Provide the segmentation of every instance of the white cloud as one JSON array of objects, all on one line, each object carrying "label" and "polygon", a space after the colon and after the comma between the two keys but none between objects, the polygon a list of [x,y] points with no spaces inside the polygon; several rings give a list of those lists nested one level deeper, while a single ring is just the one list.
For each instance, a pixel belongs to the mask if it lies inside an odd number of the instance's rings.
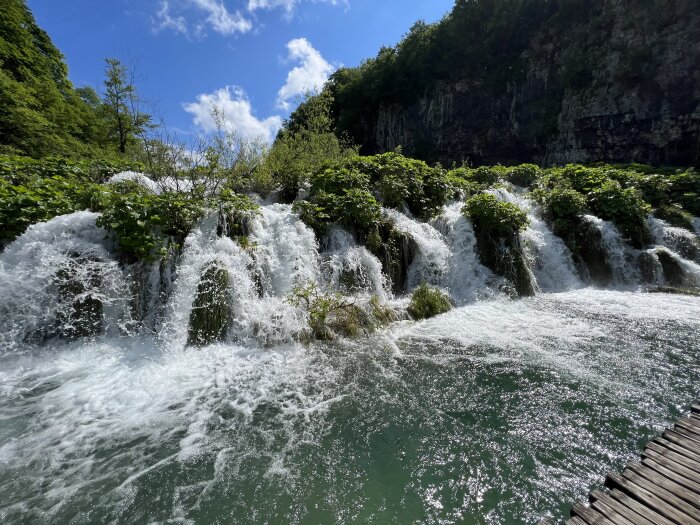
[{"label": "white cloud", "polygon": [[[225,5],[223,0],[160,0],[160,7],[155,16],[154,25],[155,30],[171,29],[187,36],[194,34],[197,38],[205,35],[207,27],[224,36],[230,36],[238,33],[243,34],[249,32],[253,27],[252,22],[242,14],[240,10],[230,11]],[[189,20],[184,16],[189,14]]]},{"label": "white cloud", "polygon": [[[290,101],[308,91],[314,91],[322,88],[335,68],[328,62],[322,56],[311,44],[306,38],[300,38],[290,41],[287,45],[289,60],[301,62],[288,73],[285,85],[278,91],[277,107],[287,110],[290,106]],[[254,0],[258,2],[267,0]]]},{"label": "white cloud", "polygon": [[228,130],[239,133],[246,138],[253,139],[260,138],[270,144],[283,123],[280,116],[272,116],[262,120],[258,119],[253,113],[253,109],[244,90],[235,86],[228,86],[209,94],[200,94],[195,102],[183,104],[184,110],[193,115],[193,123],[205,132],[212,132],[217,130],[217,123],[213,112],[215,108],[220,112],[224,127]]},{"label": "white cloud", "polygon": [[[207,28],[225,36],[249,33],[253,28],[253,22],[244,12],[254,19],[256,11],[282,9],[286,18],[291,18],[297,6],[304,1],[311,1],[315,3],[327,3],[333,5],[348,5],[348,0],[159,0],[159,7],[153,19],[153,27],[156,32],[169,29],[189,37],[201,38],[205,36]],[[235,9],[226,6],[235,5]]]}]

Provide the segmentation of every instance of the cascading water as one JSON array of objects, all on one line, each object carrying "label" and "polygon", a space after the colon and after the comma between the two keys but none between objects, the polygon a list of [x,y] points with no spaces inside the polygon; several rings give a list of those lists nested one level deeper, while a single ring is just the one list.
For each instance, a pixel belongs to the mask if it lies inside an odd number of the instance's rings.
[{"label": "cascading water", "polygon": [[129,306],[129,288],[123,271],[111,252],[113,247],[106,231],[96,226],[97,213],[78,212],[69,215],[59,216],[48,222],[33,225],[18,239],[9,245],[0,256],[0,345],[4,350],[16,348],[27,342],[39,342],[53,336],[69,336],[94,335],[102,332],[113,333],[126,328],[130,319]]},{"label": "cascading water", "polygon": [[398,230],[411,236],[417,245],[418,253],[408,272],[408,288],[412,289],[423,283],[445,287],[448,270],[448,263],[451,253],[449,248],[443,236],[431,224],[415,221],[397,210],[389,209],[383,209],[383,214],[393,222]]},{"label": "cascading water", "polygon": [[448,266],[449,270],[448,287],[453,298],[459,304],[466,304],[495,295],[503,283],[503,279],[497,276],[480,262],[477,250],[476,237],[470,221],[462,213],[463,204],[458,202],[447,206],[441,215],[433,221],[433,225],[445,237],[449,250]]},{"label": "cascading water", "polygon": [[608,261],[613,272],[614,283],[619,286],[637,286],[640,282],[640,276],[638,267],[635,263],[638,254],[634,250],[625,244],[618,230],[611,222],[603,220],[593,215],[587,215],[583,218],[600,231],[603,245]]},{"label": "cascading water", "polygon": [[[286,300],[296,285],[311,282],[361,298],[390,298],[379,260],[339,227],[319,241],[288,205],[266,204],[247,226],[248,241],[221,236],[219,214],[211,213],[188,236],[181,251],[156,264],[123,265],[109,235],[95,225],[96,214],[81,212],[33,226],[0,254],[0,521],[10,523],[87,522],[274,522],[529,523],[552,511],[562,514],[609,470],[619,469],[636,449],[697,395],[697,363],[700,358],[700,306],[696,297],[580,289],[568,252],[540,219],[538,209],[518,194],[500,194],[526,210],[532,223],[522,242],[531,249],[533,272],[542,291],[573,289],[514,301],[498,292],[504,281],[480,263],[474,230],[456,202],[428,225],[391,209],[383,213],[415,242],[417,252],[409,272],[409,291],[424,280],[449,292],[458,309],[422,323],[401,322],[361,339],[303,345],[296,341],[307,326],[306,316]],[[204,275],[213,264],[224,273],[230,318],[222,341],[188,348],[188,331]],[[599,231],[620,285],[638,283],[631,256],[613,225],[588,216]],[[700,267],[677,254],[670,240],[648,250],[660,266],[658,250],[700,280]]]},{"label": "cascading water", "polygon": [[529,227],[519,235],[538,288],[542,291],[547,292],[567,291],[583,287],[572,259],[571,253],[562,240],[553,233],[540,216],[540,210],[531,200],[523,196],[521,192],[512,192],[504,188],[500,188],[492,191],[500,200],[514,204],[526,212],[529,220]]},{"label": "cascading water", "polygon": [[322,265],[325,271],[326,280],[331,287],[350,295],[365,293],[373,294],[384,300],[388,299],[386,279],[382,273],[382,263],[363,246],[358,246],[351,234],[336,226],[329,231],[326,241],[324,261]]},{"label": "cascading water", "polygon": [[700,262],[700,239],[695,233],[683,228],[670,226],[667,222],[653,217],[648,217],[648,223],[654,242],[658,245],[666,247],[685,258],[693,261],[697,263]]},{"label": "cascading water", "polygon": [[700,218],[697,218],[697,217],[693,219],[693,226],[697,235],[700,237]]}]

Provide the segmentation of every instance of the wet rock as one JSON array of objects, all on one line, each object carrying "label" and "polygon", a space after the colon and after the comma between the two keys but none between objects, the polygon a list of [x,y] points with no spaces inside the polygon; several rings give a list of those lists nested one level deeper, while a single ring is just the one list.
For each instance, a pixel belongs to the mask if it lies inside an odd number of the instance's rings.
[{"label": "wet rock", "polygon": [[658,284],[658,280],[657,265],[660,263],[653,253],[646,252],[642,252],[639,256],[637,261],[640,272],[642,282],[646,284]]},{"label": "wet rock", "polygon": [[535,295],[535,288],[525,255],[522,249],[518,234],[514,232],[504,236],[494,236],[490,230],[482,227],[474,220],[474,229],[476,236],[480,261],[495,273],[504,277],[512,284],[514,293],[518,296],[523,297]]},{"label": "wet rock", "polygon": [[384,274],[391,283],[392,291],[396,293],[402,293],[406,291],[408,270],[418,251],[417,245],[412,237],[408,234],[397,230],[390,221],[382,221],[364,238],[359,240],[368,248],[368,250],[380,260]]},{"label": "wet rock", "polygon": [[689,284],[684,271],[680,263],[676,260],[668,249],[664,248],[658,248],[654,251],[661,265],[666,283],[672,287],[679,288],[690,285]]},{"label": "wet rock", "polygon": [[229,272],[218,262],[212,262],[203,272],[200,280],[190,316],[188,339],[188,345],[195,346],[204,346],[223,341],[227,333],[230,323],[230,303],[228,291],[230,280]]},{"label": "wet rock", "polygon": [[[99,288],[102,283],[102,275],[89,264],[95,260],[77,254],[73,259],[55,274],[59,298],[59,302],[62,306],[59,310],[57,317],[57,336],[68,339],[74,339],[98,335],[103,331],[104,325],[103,303],[92,291]],[[81,273],[81,268],[88,268],[87,275]]]},{"label": "wet rock", "polygon": [[573,246],[571,242],[567,243],[573,254],[576,261],[579,266],[585,266],[585,271],[581,271],[582,275],[588,275],[592,284],[603,287],[608,286],[613,280],[613,269],[609,262],[607,254],[603,246],[603,241],[601,232],[592,224],[586,221],[582,221],[576,228],[576,231],[573,237]]}]

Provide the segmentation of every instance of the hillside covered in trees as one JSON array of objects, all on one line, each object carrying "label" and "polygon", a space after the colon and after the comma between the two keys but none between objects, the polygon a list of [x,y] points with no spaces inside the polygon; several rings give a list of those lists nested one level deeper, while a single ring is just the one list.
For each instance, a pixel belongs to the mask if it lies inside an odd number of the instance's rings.
[{"label": "hillside covered in trees", "polygon": [[367,153],[384,152],[402,145],[405,153],[428,161],[484,163],[538,162],[548,164],[604,161],[686,165],[699,162],[698,138],[700,134],[700,13],[694,0],[603,1],[569,0],[457,0],[455,7],[441,22],[431,25],[418,21],[397,46],[382,48],[379,53],[356,68],[342,68],[334,74],[325,91],[332,100],[333,113],[339,133],[347,135]]}]

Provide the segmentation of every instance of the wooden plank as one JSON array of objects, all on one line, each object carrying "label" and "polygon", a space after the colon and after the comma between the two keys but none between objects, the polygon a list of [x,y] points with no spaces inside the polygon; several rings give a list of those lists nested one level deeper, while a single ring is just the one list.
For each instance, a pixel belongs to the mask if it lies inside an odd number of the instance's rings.
[{"label": "wooden plank", "polygon": [[571,518],[565,522],[565,525],[587,525],[585,521],[578,517],[573,517]]},{"label": "wooden plank", "polygon": [[[682,447],[695,456],[696,460],[700,462],[700,448],[697,443],[684,437],[677,433],[670,430],[668,430],[663,433],[662,438],[672,442],[681,447]],[[692,456],[691,459],[695,459]]]},{"label": "wooden plank", "polygon": [[654,438],[653,442],[665,447],[679,455],[683,456],[686,458],[683,464],[685,465],[696,464],[700,463],[700,456],[679,445],[672,440],[669,440],[665,438]]},{"label": "wooden plank", "polygon": [[604,516],[614,524],[617,525],[639,525],[631,521],[626,517],[633,513],[630,512],[623,514],[609,506],[604,501],[597,500],[591,504],[591,507]]},{"label": "wooden plank", "polygon": [[633,463],[628,465],[627,469],[646,479],[656,487],[667,491],[672,495],[680,499],[685,501],[689,504],[698,509],[697,516],[698,521],[700,521],[700,498],[693,492],[682,485],[645,466],[638,463]]},{"label": "wooden plank", "polygon": [[665,517],[661,515],[651,508],[644,505],[635,499],[617,489],[611,489],[610,495],[624,505],[633,510],[639,515],[651,521],[655,525],[676,525],[676,523],[669,520]]},{"label": "wooden plank", "polygon": [[676,472],[648,458],[642,459],[642,465],[655,471],[667,478],[681,485],[695,494],[695,497],[700,499],[700,483],[692,479],[688,479]]},{"label": "wooden plank", "polygon": [[653,451],[664,457],[668,458],[690,470],[697,472],[700,476],[700,464],[688,459],[687,457],[672,450],[658,443],[650,442],[643,454],[647,451]]},{"label": "wooden plank", "polygon": [[680,426],[696,434],[700,435],[700,421],[696,420],[692,418],[684,418],[675,423],[675,427]]},{"label": "wooden plank", "polygon": [[629,469],[622,472],[622,477],[627,479],[631,482],[647,491],[648,493],[674,507],[684,515],[688,519],[692,518],[692,523],[696,523],[700,525],[700,509],[695,508],[689,503],[661,485],[657,485]]},{"label": "wooden plank", "polygon": [[700,414],[700,402],[693,405],[692,404],[691,411],[693,413]]},{"label": "wooden plank", "polygon": [[694,433],[681,426],[676,426],[673,430],[674,433],[678,434],[684,438],[688,440],[695,442],[697,447],[700,447],[700,435]]},{"label": "wooden plank", "polygon": [[[675,525],[670,522],[663,523],[664,518],[646,508],[641,509],[642,515],[631,507],[635,505],[626,506],[620,499],[613,498],[612,494],[605,493],[599,490],[591,492],[590,498],[594,507],[599,504],[603,504],[623,516],[635,525]],[[630,498],[620,492],[622,498],[630,499]],[[630,501],[641,506],[638,502],[632,500]]]},{"label": "wooden plank", "polygon": [[536,524],[539,525],[551,525],[551,522],[549,520],[543,519]]},{"label": "wooden plank", "polygon": [[617,525],[598,512],[582,503],[576,503],[571,510],[571,516],[581,518],[587,525]]},{"label": "wooden plank", "polygon": [[652,461],[656,464],[661,466],[673,472],[677,476],[690,481],[695,482],[700,479],[700,473],[687,468],[680,463],[675,462],[671,458],[663,456],[650,449],[646,449],[642,455],[643,458],[642,463],[646,461]]},{"label": "wooden plank", "polygon": [[663,515],[676,524],[686,525],[697,522],[689,520],[686,514],[657,496],[642,486],[626,477],[620,476],[616,474],[609,474],[606,479],[606,485],[617,488],[632,497],[636,499],[659,514]]}]

